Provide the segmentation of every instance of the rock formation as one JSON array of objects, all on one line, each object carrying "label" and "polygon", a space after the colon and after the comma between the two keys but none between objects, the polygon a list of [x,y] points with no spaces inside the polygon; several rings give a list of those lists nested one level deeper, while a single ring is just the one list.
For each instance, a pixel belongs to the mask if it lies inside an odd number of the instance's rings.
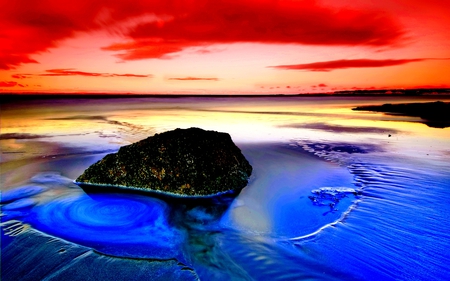
[{"label": "rock formation", "polygon": [[179,129],[158,134],[128,146],[121,147],[117,153],[106,155],[103,159],[92,165],[74,182],[84,188],[95,187],[107,191],[109,187],[142,191],[157,192],[170,195],[180,196],[205,197],[232,191],[239,191],[248,184],[248,179],[252,172],[252,168],[239,149],[233,142],[229,134],[212,131],[207,131],[197,128]]},{"label": "rock formation", "polygon": [[437,102],[419,103],[397,104],[389,104],[366,106],[362,106],[354,108],[352,110],[383,112],[383,113],[419,117],[425,121],[422,122],[430,127],[441,128],[445,128],[450,126],[450,103],[446,103],[441,101],[435,101]]}]

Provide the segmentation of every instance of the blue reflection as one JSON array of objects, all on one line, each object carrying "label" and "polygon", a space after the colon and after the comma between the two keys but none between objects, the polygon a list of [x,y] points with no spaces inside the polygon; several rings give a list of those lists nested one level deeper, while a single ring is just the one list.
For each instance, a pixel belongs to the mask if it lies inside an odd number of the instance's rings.
[{"label": "blue reflection", "polygon": [[1,194],[0,199],[0,203],[5,203],[13,201],[19,199],[36,195],[37,194],[41,193],[48,189],[49,188],[45,186],[35,185],[28,185],[10,190],[4,191]]},{"label": "blue reflection", "polygon": [[79,194],[56,199],[43,205],[39,205],[32,209],[30,216],[25,219],[36,228],[42,231],[95,249],[106,254],[133,257],[166,259],[180,256],[178,247],[184,236],[181,231],[169,225],[168,220],[168,205],[162,201],[154,198],[136,195],[120,194]]}]

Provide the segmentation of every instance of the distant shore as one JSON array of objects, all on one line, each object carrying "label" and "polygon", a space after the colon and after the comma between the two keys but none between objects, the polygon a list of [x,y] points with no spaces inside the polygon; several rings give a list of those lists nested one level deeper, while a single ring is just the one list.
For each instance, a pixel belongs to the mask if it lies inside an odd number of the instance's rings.
[{"label": "distant shore", "polygon": [[201,98],[258,98],[262,97],[266,98],[277,97],[367,97],[381,96],[412,97],[431,96],[450,97],[450,88],[422,88],[418,89],[394,89],[372,90],[350,90],[330,92],[314,93],[280,94],[201,94],[147,94],[125,93],[82,93],[66,93],[62,92],[58,93],[50,93],[28,92],[21,93],[7,92],[0,92],[1,102],[10,100],[37,99],[70,98],[104,99],[107,98],[184,98],[188,97]]},{"label": "distant shore", "polygon": [[419,117],[423,119],[423,123],[431,127],[438,128],[443,128],[450,127],[450,103],[445,103],[441,101],[435,101],[437,102],[419,103],[395,104],[389,104],[366,106],[360,106],[352,109],[358,111],[367,111],[382,112],[387,114],[396,115],[403,115],[408,116]]}]

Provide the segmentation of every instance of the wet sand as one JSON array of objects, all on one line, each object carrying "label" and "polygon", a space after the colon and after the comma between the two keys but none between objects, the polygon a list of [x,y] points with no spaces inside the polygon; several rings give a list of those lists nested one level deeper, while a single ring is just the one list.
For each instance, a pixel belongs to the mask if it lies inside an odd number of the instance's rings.
[{"label": "wet sand", "polygon": [[133,259],[108,256],[98,253],[91,249],[53,237],[31,229],[28,229],[14,237],[2,236],[1,279],[5,281],[11,280],[199,280],[194,270],[174,259],[163,260]]}]

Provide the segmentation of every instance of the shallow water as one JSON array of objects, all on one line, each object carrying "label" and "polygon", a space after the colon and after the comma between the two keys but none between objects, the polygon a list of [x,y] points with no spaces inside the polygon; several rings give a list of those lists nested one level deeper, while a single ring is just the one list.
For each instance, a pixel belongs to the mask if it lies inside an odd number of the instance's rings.
[{"label": "shallow water", "polygon": [[[359,105],[401,102],[432,101],[432,97],[403,98],[395,97],[354,99],[341,97],[277,98],[191,98],[163,99],[153,98],[50,100],[21,101],[2,104],[1,160],[2,212],[2,249],[13,255],[23,236],[35,237],[32,231],[37,230],[51,237],[86,247],[113,259],[130,258],[149,261],[176,261],[203,280],[445,280],[449,273],[450,255],[446,250],[450,241],[450,129],[430,128],[419,122],[420,118],[384,115],[379,113],[353,112],[351,108]],[[122,146],[166,130],[193,127],[229,132],[254,169],[249,184],[234,200],[198,205],[166,202],[150,196],[130,194],[87,194],[72,182],[85,168]],[[20,275],[19,269],[7,266],[13,261],[2,258],[2,277],[11,280]],[[58,266],[66,271],[76,270],[76,265],[62,260]],[[42,251],[28,250],[29,259],[42,259]],[[34,277],[63,276],[58,270]]]}]

